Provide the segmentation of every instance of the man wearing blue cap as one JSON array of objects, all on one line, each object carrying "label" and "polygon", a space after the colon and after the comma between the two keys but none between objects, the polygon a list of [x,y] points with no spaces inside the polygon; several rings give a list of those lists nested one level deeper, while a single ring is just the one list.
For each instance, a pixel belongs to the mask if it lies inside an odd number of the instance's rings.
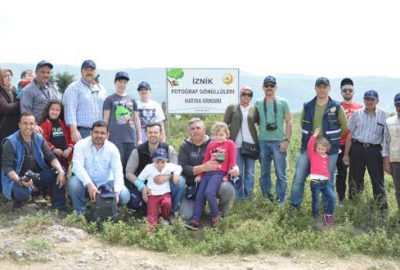
[{"label": "man wearing blue cap", "polygon": [[91,60],[85,60],[81,66],[81,72],[82,78],[69,85],[64,94],[65,116],[66,124],[70,127],[72,140],[76,142],[89,136],[91,127],[93,123],[103,119],[103,104],[107,94],[107,92],[103,85],[98,82],[96,70],[96,64]]},{"label": "man wearing blue cap", "polygon": [[295,175],[293,181],[291,193],[291,205],[295,207],[300,207],[303,199],[304,191],[304,185],[306,178],[310,172],[310,161],[306,150],[308,141],[314,132],[316,128],[320,128],[321,131],[319,136],[323,136],[329,141],[331,148],[328,153],[329,157],[329,169],[330,177],[328,186],[334,194],[335,180],[334,173],[338,156],[341,135],[347,128],[346,116],[344,111],[339,102],[331,99],[329,95],[330,89],[330,82],[326,77],[321,77],[316,80],[315,85],[316,97],[304,104],[301,116],[301,126],[302,134],[300,154],[297,161]]},{"label": "man wearing blue cap", "polygon": [[143,141],[147,141],[146,132],[146,126],[151,123],[160,123],[162,132],[160,137],[164,143],[166,140],[164,124],[165,117],[164,113],[160,104],[155,101],[150,99],[151,92],[151,88],[148,82],[144,81],[138,84],[137,91],[139,92],[140,100],[137,101],[139,112],[142,128],[142,137]]},{"label": "man wearing blue cap", "polygon": [[134,98],[126,93],[129,80],[128,72],[120,71],[115,74],[114,84],[116,88],[116,92],[106,98],[103,107],[103,119],[109,126],[109,131],[110,135],[108,139],[116,145],[120,153],[122,165],[125,171],[125,169],[128,159],[132,151],[137,145],[141,144],[141,126],[139,117],[137,104]]},{"label": "man wearing blue cap", "polygon": [[357,111],[351,116],[348,125],[350,132],[347,138],[345,151],[343,161],[350,166],[350,173],[352,176],[349,187],[349,198],[353,199],[364,190],[364,180],[365,170],[367,167],[371,179],[374,197],[377,201],[380,207],[381,211],[385,211],[388,207],[386,200],[386,194],[384,180],[383,159],[381,153],[387,114],[382,110],[376,107],[380,99],[376,90],[369,90],[364,93],[364,102],[365,108]]},{"label": "man wearing blue cap", "polygon": [[[287,184],[286,163],[287,150],[289,145],[292,131],[292,118],[287,100],[276,95],[277,85],[276,78],[272,76],[266,76],[263,83],[264,98],[256,101],[255,105],[259,121],[259,137],[261,174],[259,179],[261,191],[263,196],[271,201],[276,201],[283,203],[286,197]],[[276,179],[276,198],[272,193],[271,164],[274,160]]]},{"label": "man wearing blue cap", "polygon": [[37,122],[41,121],[42,114],[48,102],[53,99],[58,99],[57,92],[55,88],[50,82],[51,74],[53,67],[51,63],[45,60],[41,60],[37,65],[35,71],[36,76],[34,80],[28,85],[22,91],[20,99],[21,113],[26,112],[30,112],[34,115]]},{"label": "man wearing blue cap", "polygon": [[[400,93],[396,93],[394,100],[394,103],[396,111],[396,115],[394,115],[386,120],[387,125],[386,126],[384,135],[384,139],[382,155],[384,159],[384,168],[387,173],[392,175],[395,188],[395,194],[398,206],[398,210],[400,215],[400,147],[399,149],[400,141]],[[400,218],[398,222],[400,225]]]}]

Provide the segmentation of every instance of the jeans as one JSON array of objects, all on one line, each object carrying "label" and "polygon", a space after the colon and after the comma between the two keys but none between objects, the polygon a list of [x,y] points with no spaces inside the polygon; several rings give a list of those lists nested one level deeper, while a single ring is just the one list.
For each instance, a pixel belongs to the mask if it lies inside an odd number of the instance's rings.
[{"label": "jeans", "polygon": [[236,157],[237,165],[239,168],[240,174],[240,178],[242,181],[242,185],[236,189],[236,198],[237,200],[241,200],[245,198],[251,198],[254,196],[253,191],[254,184],[255,180],[255,160],[254,160],[250,158],[243,157],[240,153],[241,153],[241,148],[237,148],[237,152]]},{"label": "jeans", "polygon": [[325,208],[326,210],[326,214],[332,215],[333,214],[336,200],[334,191],[333,189],[329,187],[328,181],[321,181],[317,183],[312,181],[311,180],[310,188],[311,186],[312,198],[312,209],[313,215],[314,217],[318,216],[319,212],[319,196],[321,192],[327,200],[327,204]]},{"label": "jeans", "polygon": [[209,205],[212,218],[220,215],[217,199],[217,194],[222,180],[226,173],[218,171],[214,171],[212,172],[207,172],[202,175],[197,192],[195,202],[193,220],[200,222],[203,211],[204,209],[205,201],[206,199]]},{"label": "jeans", "polygon": [[[70,194],[73,205],[74,208],[77,213],[81,213],[85,212],[86,208],[86,204],[85,199],[86,189],[87,189],[79,179],[75,176],[76,175],[72,176],[69,182],[69,194]],[[119,195],[119,205],[125,205],[129,202],[130,198],[130,194],[127,188],[124,186]],[[113,181],[109,181],[108,184],[112,186],[114,186]]]},{"label": "jeans", "polygon": [[261,174],[259,179],[260,185],[261,190],[264,197],[271,197],[272,195],[271,191],[272,187],[271,174],[271,164],[274,160],[276,179],[277,177],[276,186],[276,193],[278,202],[282,202],[285,200],[287,187],[286,162],[287,151],[283,153],[279,151],[280,146],[280,142],[276,141],[259,141],[260,151],[260,156]]},{"label": "jeans", "polygon": [[185,180],[183,176],[180,176],[179,178],[179,182],[176,184],[173,183],[173,181],[170,181],[170,185],[172,201],[172,206],[171,211],[174,212],[178,211],[180,204],[184,195],[185,189],[186,183],[185,185]]},{"label": "jeans", "polygon": [[[301,206],[304,194],[304,187],[305,181],[307,177],[310,173],[310,163],[307,152],[301,152],[297,160],[296,167],[295,175],[293,180],[291,192],[291,205],[295,207],[299,207]],[[329,155],[329,168],[330,178],[328,184],[328,188],[334,192],[335,188],[335,176],[334,172],[335,172],[338,154],[336,153]],[[324,195],[323,200],[325,208],[327,207],[327,201]],[[336,195],[335,200],[336,202]]]},{"label": "jeans", "polygon": [[[49,187],[51,194],[51,201],[53,209],[61,209],[65,207],[65,185],[60,188],[57,186],[56,181],[57,176],[54,170],[49,168],[40,172],[40,181],[34,181],[34,184],[39,188]],[[12,198],[19,202],[27,201],[32,191],[30,188],[23,187],[15,182],[12,188]]]}]

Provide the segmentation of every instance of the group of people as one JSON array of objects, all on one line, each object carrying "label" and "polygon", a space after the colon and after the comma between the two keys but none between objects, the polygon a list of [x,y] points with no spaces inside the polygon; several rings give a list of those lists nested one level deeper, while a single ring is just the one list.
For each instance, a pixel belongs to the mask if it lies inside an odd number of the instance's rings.
[{"label": "group of people", "polygon": [[[12,84],[13,71],[6,68],[0,69],[0,107],[1,173],[2,191],[5,198],[14,201],[17,207],[27,200],[31,194],[47,188],[54,209],[65,209],[66,185],[75,211],[79,216],[86,212],[86,193],[94,202],[105,186],[111,187],[119,205],[127,205],[133,208],[147,208],[147,223],[152,227],[156,226],[159,212],[165,224],[179,215],[183,217],[188,228],[198,230],[206,200],[210,206],[212,226],[223,216],[227,215],[235,197],[237,201],[254,198],[255,170],[256,158],[243,154],[249,145],[255,147],[260,161],[260,186],[262,196],[268,200],[284,204],[287,192],[287,151],[292,137],[292,118],[288,102],[277,95],[277,79],[272,76],[265,77],[262,86],[265,96],[252,105],[253,90],[247,86],[240,88],[240,103],[231,105],[226,110],[223,121],[215,123],[212,128],[212,139],[206,133],[206,127],[200,118],[192,118],[188,124],[188,136],[181,145],[178,153],[166,141],[164,123],[165,117],[160,104],[150,99],[151,89],[149,82],[140,82],[137,89],[141,100],[136,100],[126,93],[130,75],[123,71],[117,72],[114,79],[115,93],[108,96],[105,87],[97,80],[96,63],[86,59],[81,66],[81,78],[69,85],[61,101],[50,81],[53,64],[44,60],[38,63],[34,72],[25,71],[18,91]],[[396,198],[400,209],[400,150],[397,143],[400,138],[400,93],[393,99],[398,114],[386,119],[387,114],[378,108],[379,97],[375,89],[364,92],[364,106],[353,102],[354,86],[352,79],[346,78],[341,81],[342,103],[329,98],[330,81],[322,76],[315,81],[316,96],[304,105],[301,115],[301,146],[291,190],[290,204],[295,207],[301,207],[306,179],[310,175],[313,217],[319,219],[319,194],[323,193],[324,219],[328,226],[332,226],[337,194],[340,204],[346,199],[347,183],[349,187],[349,199],[355,199],[363,191],[365,168],[369,172],[375,198],[382,212],[387,211],[384,170],[393,176],[396,189]],[[275,168],[276,182],[274,193],[271,172],[272,160]],[[66,173],[72,164],[72,177],[66,182]]]}]

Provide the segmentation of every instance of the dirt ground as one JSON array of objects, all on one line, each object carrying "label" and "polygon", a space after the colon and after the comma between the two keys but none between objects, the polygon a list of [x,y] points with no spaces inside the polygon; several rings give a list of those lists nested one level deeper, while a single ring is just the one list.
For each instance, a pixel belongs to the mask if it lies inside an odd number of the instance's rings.
[{"label": "dirt ground", "polygon": [[323,251],[319,254],[308,252],[294,252],[288,257],[275,254],[209,256],[187,255],[175,255],[154,252],[128,247],[124,247],[107,244],[89,235],[84,230],[58,225],[53,225],[33,236],[23,231],[16,233],[14,227],[0,228],[0,269],[14,269],[45,270],[68,269],[72,270],[89,269],[131,269],[164,270],[171,269],[175,270],[182,269],[225,269],[230,270],[243,269],[247,270],[268,269],[286,270],[315,269],[344,269],[355,270],[400,269],[400,262],[388,259],[374,258],[363,256],[357,256],[344,258],[331,257]]}]

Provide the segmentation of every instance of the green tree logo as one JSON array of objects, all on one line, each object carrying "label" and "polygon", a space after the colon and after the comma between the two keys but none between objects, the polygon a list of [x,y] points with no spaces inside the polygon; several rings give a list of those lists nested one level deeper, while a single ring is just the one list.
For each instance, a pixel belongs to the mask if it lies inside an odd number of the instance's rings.
[{"label": "green tree logo", "polygon": [[179,86],[179,82],[178,80],[183,78],[184,77],[184,73],[183,69],[179,68],[174,68],[172,69],[168,69],[167,73],[168,79],[167,79],[171,87],[178,86]]}]

